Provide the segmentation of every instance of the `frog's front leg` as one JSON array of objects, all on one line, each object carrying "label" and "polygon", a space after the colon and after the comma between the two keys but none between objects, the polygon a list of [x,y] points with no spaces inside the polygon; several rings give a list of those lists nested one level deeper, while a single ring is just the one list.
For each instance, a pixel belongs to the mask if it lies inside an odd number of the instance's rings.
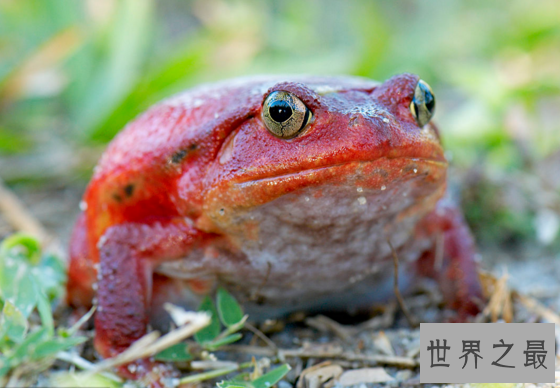
[{"label": "frog's front leg", "polygon": [[[98,276],[98,307],[95,319],[95,348],[103,357],[111,357],[123,351],[145,334],[149,320],[153,270],[160,263],[165,260],[171,260],[183,257],[199,242],[203,240],[204,235],[181,219],[171,221],[155,222],[148,224],[131,223],[113,226],[106,230],[98,245],[100,265]],[[158,370],[169,376],[169,371],[163,371],[163,365],[157,366],[147,360],[141,360],[131,367],[121,368],[120,373],[129,378],[146,380],[150,380],[150,386],[157,387]]]},{"label": "frog's front leg", "polygon": [[468,227],[459,209],[449,204],[447,199],[442,199],[438,204],[435,210],[428,214],[418,226],[418,235],[430,238],[433,243],[431,249],[425,252],[418,261],[417,271],[421,275],[433,278],[438,282],[442,291],[446,305],[458,313],[458,319],[462,321],[466,320],[468,316],[476,315],[480,311],[483,300],[481,287],[477,271],[475,243]]}]

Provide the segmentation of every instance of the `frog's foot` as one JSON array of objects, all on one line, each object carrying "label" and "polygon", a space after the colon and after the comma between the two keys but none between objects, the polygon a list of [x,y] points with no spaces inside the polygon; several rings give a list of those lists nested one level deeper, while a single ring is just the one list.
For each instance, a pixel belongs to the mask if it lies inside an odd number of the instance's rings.
[{"label": "frog's foot", "polygon": [[[94,347],[104,357],[113,357],[126,350],[136,341],[146,334],[151,312],[150,306],[152,298],[153,268],[163,259],[169,260],[182,257],[187,253],[200,237],[192,227],[181,219],[155,221],[150,225],[136,224],[132,223],[113,226],[106,231],[99,246],[100,264],[98,288],[98,306],[95,318],[95,332]],[[172,371],[164,365],[148,360],[142,360],[118,370],[124,377],[150,381],[149,387],[163,387],[163,377],[173,377]]]},{"label": "frog's foot", "polygon": [[476,256],[474,240],[459,210],[441,201],[432,213],[428,214],[418,227],[418,233],[430,237],[434,243],[431,249],[425,252],[418,262],[418,272],[422,275],[436,279],[440,286],[447,307],[456,311],[458,315],[454,320],[465,321],[471,316],[478,314],[481,310],[483,300],[482,291],[478,276],[475,258]]},{"label": "frog's foot", "polygon": [[118,374],[124,378],[138,382],[142,387],[157,388],[167,388],[176,387],[178,383],[179,372],[172,366],[164,363],[154,361],[150,359],[141,359],[125,365],[119,366],[117,369]]}]

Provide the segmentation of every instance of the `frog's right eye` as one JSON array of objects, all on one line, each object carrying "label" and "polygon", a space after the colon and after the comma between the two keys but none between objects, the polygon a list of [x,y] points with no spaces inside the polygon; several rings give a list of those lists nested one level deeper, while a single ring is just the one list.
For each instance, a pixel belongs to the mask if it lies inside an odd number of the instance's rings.
[{"label": "frog's right eye", "polygon": [[262,112],[262,118],[265,125],[269,132],[280,138],[287,139],[293,138],[302,131],[311,120],[312,114],[305,104],[297,97],[291,93],[286,91],[274,91],[268,96],[264,102]]},{"label": "frog's right eye", "polygon": [[410,105],[410,110],[412,114],[416,120],[419,126],[422,127],[428,123],[431,119],[434,113],[435,109],[435,98],[432,91],[430,87],[427,83],[420,79],[415,89],[414,95],[412,101]]}]

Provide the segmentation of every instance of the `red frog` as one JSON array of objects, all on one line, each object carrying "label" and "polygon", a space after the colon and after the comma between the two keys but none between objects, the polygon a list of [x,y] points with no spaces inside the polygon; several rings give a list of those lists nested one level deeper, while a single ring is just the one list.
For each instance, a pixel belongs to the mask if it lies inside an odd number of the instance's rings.
[{"label": "red frog", "polygon": [[[248,312],[267,317],[297,310],[334,310],[362,308],[382,296],[393,279],[392,244],[399,258],[404,281],[411,282],[413,274],[435,278],[440,283],[448,306],[464,317],[478,311],[477,299],[481,293],[476,273],[474,243],[460,213],[442,199],[446,190],[447,164],[436,127],[430,122],[436,103],[430,87],[415,75],[402,74],[380,84],[364,78],[294,76],[241,78],[196,88],[157,104],[130,124],[112,141],[99,163],[83,198],[82,211],[72,236],[68,291],[69,302],[75,306],[89,306],[97,297],[95,347],[104,358],[116,355],[144,335],[151,317],[157,315],[164,300],[196,307],[201,298],[221,284],[247,306]],[[146,359],[141,369],[123,368],[120,373],[141,379],[153,365]]]}]

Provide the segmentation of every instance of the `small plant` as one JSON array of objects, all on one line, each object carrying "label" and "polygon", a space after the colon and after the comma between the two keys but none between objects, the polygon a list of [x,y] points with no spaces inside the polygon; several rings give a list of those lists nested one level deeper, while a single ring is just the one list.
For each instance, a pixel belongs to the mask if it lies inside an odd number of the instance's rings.
[{"label": "small plant", "polygon": [[[93,310],[71,328],[55,327],[52,308],[63,294],[66,275],[64,264],[55,255],[42,253],[39,242],[28,235],[16,234],[5,239],[0,246],[0,386],[32,386],[40,374],[48,370],[57,358],[70,362],[83,369],[94,369],[97,364],[92,364],[70,350],[88,338],[75,335],[81,325],[91,317]],[[156,354],[155,359],[165,362],[179,362],[213,358],[210,354],[225,345],[238,341],[243,336],[238,332],[244,328],[247,317],[234,297],[222,288],[218,288],[215,302],[207,295],[197,310],[207,312],[211,318],[210,324],[195,334],[196,343],[189,346],[183,342],[174,345]],[[239,387],[250,388],[269,388],[280,380],[290,369],[288,365],[283,365],[265,374],[260,371],[267,362],[249,362],[187,376],[181,379],[181,383],[198,382],[216,378],[249,368],[254,368],[253,373],[241,373],[231,379],[217,384],[221,388]],[[109,386],[117,388],[123,386],[114,375],[105,373],[78,373],[66,371],[58,371],[49,375],[49,381],[57,386]],[[78,358],[78,363],[66,359],[73,357]]]},{"label": "small plant", "polygon": [[16,386],[19,380],[29,378],[48,368],[54,361],[57,353],[71,348],[85,341],[87,337],[77,337],[73,335],[77,328],[55,330],[55,326],[51,306],[61,294],[66,277],[63,263],[53,255],[41,253],[40,244],[36,239],[22,234],[17,234],[5,239],[0,246],[0,385],[3,386],[8,380],[10,386]]},{"label": "small plant", "polygon": [[[211,317],[211,323],[195,334],[195,339],[200,348],[207,352],[215,351],[225,345],[238,341],[242,336],[239,332],[244,326],[248,316],[244,315],[241,307],[232,295],[222,288],[218,288],[215,304],[209,295],[204,298],[197,311],[208,313]],[[219,388],[243,387],[248,388],[270,388],[286,375],[290,369],[289,365],[285,364],[265,374],[260,373],[261,367],[257,362],[253,361],[226,368],[217,369],[184,377],[180,380],[180,384],[193,383],[208,380],[253,367],[255,372],[251,374],[242,372],[230,380],[226,380],[217,384]],[[193,360],[194,356],[183,342],[170,347],[156,355],[156,359],[162,361],[176,362]]]},{"label": "small plant", "polygon": [[[235,299],[223,288],[219,288],[217,294],[217,308],[209,295],[204,298],[198,309],[199,312],[205,312],[210,315],[211,319],[210,324],[195,334],[195,339],[201,349],[209,352],[217,350],[222,346],[235,342],[242,338],[242,334],[238,333],[243,328],[248,316],[244,315],[241,308]],[[184,343],[178,343],[157,354],[155,360],[173,362],[193,360],[193,356]]]}]

